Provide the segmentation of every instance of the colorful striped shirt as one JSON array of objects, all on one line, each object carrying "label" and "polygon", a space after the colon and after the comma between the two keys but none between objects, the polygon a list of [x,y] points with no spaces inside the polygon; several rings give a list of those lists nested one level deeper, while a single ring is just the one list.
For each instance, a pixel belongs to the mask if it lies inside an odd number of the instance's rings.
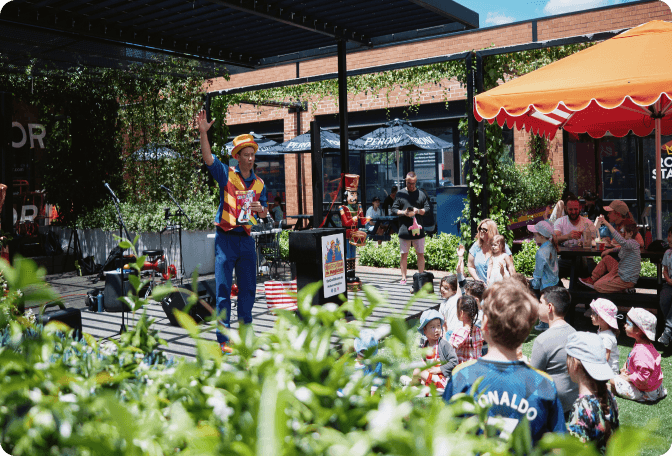
[{"label": "colorful striped shirt", "polygon": [[636,283],[639,278],[641,270],[641,253],[639,243],[634,239],[625,240],[618,232],[614,231],[613,236],[614,241],[621,245],[618,255],[619,257],[619,270],[618,268],[619,277],[625,282],[629,282]]}]

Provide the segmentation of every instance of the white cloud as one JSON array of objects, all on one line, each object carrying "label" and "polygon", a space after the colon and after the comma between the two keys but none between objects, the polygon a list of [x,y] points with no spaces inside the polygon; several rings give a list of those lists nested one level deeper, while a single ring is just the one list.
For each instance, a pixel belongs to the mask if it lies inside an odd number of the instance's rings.
[{"label": "white cloud", "polygon": [[606,0],[549,0],[549,1],[544,8],[544,13],[548,15],[554,15],[573,12],[577,11],[605,6],[610,3]]},{"label": "white cloud", "polygon": [[498,13],[488,12],[487,17],[485,21],[485,24],[496,26],[496,25],[500,25],[515,22],[515,17],[507,16],[502,13]]}]

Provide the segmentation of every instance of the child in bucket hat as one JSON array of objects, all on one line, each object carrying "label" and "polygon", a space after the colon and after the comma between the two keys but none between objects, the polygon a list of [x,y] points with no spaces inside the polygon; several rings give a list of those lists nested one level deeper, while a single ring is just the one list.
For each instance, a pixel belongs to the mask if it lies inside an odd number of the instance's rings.
[{"label": "child in bucket hat", "polygon": [[567,426],[569,433],[577,437],[584,443],[592,441],[600,451],[604,452],[608,440],[611,435],[619,426],[618,408],[614,397],[608,389],[607,383],[614,375],[606,359],[606,351],[598,335],[586,332],[575,332],[568,336],[565,349],[567,354],[567,367],[571,379],[579,385],[579,396],[574,403]]},{"label": "child in bucket hat", "polygon": [[557,255],[558,248],[556,243],[553,238],[554,230],[550,223],[546,221],[541,221],[534,225],[528,225],[527,227],[530,232],[534,233],[534,241],[540,246],[535,256],[535,267],[531,284],[538,298],[542,289],[559,284],[559,274]]},{"label": "child in bucket hat", "polygon": [[600,298],[592,301],[590,305],[591,311],[591,321],[594,326],[598,326],[597,334],[599,335],[606,350],[606,358],[614,373],[618,375],[620,371],[619,368],[619,351],[617,342],[617,338],[620,332],[618,328],[617,317],[617,306],[607,299]]},{"label": "child in bucket hat", "polygon": [[[419,368],[414,370],[413,375],[412,383],[419,382],[424,385],[435,385],[437,389],[443,390],[451,376],[453,368],[458,364],[458,360],[455,350],[443,336],[443,328],[444,318],[437,310],[431,309],[422,313],[418,330],[426,339],[421,348],[432,348],[431,352],[426,356],[425,361],[433,364],[432,366],[423,370]],[[406,384],[411,383],[407,377],[401,381]]]},{"label": "child in bucket hat", "polygon": [[615,389],[616,394],[624,398],[641,402],[654,402],[667,396],[667,391],[663,384],[663,375],[661,367],[661,356],[654,347],[652,343],[655,337],[656,318],[652,313],[640,308],[631,308],[627,315],[625,330],[627,336],[635,339],[635,343],[619,375],[610,380]]}]

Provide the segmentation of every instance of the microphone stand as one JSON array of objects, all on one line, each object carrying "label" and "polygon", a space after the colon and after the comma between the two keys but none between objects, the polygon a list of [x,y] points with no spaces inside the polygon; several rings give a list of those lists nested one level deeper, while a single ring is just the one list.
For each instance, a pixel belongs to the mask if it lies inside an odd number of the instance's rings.
[{"label": "microphone stand", "polygon": [[182,208],[178,201],[174,197],[171,191],[165,186],[161,186],[166,192],[178,209],[174,215],[172,216],[177,218],[178,222],[178,235],[180,254],[180,284],[182,285],[184,276],[186,271],[185,272],[183,261],[182,236],[182,224],[181,219],[184,215],[187,219],[190,224],[192,222],[190,218],[186,212]]},{"label": "microphone stand", "polygon": [[[119,201],[118,199],[108,184],[105,184],[106,188],[108,189],[111,194],[113,202],[117,211],[119,228],[120,232],[120,238],[123,238],[123,232],[125,232],[127,240],[131,241],[131,239],[123,220],[119,205]],[[122,320],[119,332],[121,336],[121,334],[126,332],[125,319],[125,312],[126,311],[122,310]],[[119,262],[120,267],[121,287],[121,292],[123,296],[124,285],[123,287],[124,279],[124,269]],[[123,250],[122,252],[122,260],[123,258]]]}]

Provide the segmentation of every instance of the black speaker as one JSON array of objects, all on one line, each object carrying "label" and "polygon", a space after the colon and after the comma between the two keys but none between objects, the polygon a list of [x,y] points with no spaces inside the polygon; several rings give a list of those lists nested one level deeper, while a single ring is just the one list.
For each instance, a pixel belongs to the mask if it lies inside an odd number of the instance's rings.
[{"label": "black speaker", "polygon": [[[203,322],[215,312],[214,309],[216,306],[215,279],[203,281],[199,281],[198,286],[198,301],[190,310],[189,315],[198,323]],[[181,311],[187,306],[191,285],[187,284],[182,288],[178,289],[179,291],[171,293],[170,295],[162,300],[161,305],[172,326],[180,326],[173,314],[173,309],[177,309]]]},{"label": "black speaker", "polygon": [[132,287],[126,276],[122,278],[122,274],[115,271],[108,271],[105,275],[105,283],[103,303],[104,310],[107,312],[126,312],[131,310],[124,302],[118,300],[119,297],[126,296]]},{"label": "black speaker", "polygon": [[63,323],[75,330],[75,338],[81,337],[83,329],[82,324],[81,310],[72,308],[67,309],[62,306],[60,310],[40,315],[37,316],[37,321],[42,324],[45,325],[51,321],[58,321]]}]

